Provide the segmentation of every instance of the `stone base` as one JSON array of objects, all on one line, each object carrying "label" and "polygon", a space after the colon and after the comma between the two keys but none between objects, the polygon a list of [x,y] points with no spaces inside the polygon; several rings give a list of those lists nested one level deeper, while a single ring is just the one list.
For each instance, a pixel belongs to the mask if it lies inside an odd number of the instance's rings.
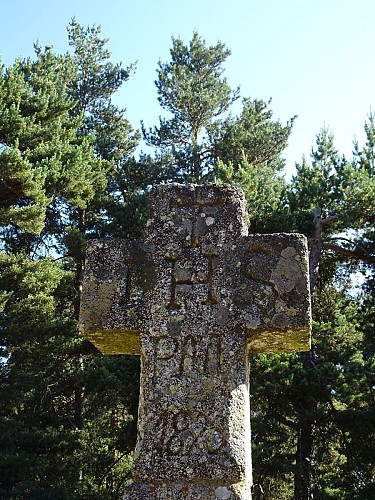
[{"label": "stone base", "polygon": [[145,484],[130,483],[126,488],[123,500],[216,500],[251,500],[251,486],[250,482],[244,482],[227,485],[214,485],[210,486],[206,484],[177,482],[173,483]]}]

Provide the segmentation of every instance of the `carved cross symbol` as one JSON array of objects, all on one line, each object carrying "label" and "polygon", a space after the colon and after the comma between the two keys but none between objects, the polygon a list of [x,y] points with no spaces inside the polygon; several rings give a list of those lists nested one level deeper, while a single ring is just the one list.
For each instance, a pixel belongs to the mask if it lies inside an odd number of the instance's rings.
[{"label": "carved cross symbol", "polygon": [[133,481],[125,495],[126,499],[155,498],[186,498],[227,498],[250,499],[251,476],[248,353],[307,350],[309,346],[310,314],[306,242],[304,236],[293,234],[247,235],[247,216],[243,193],[236,188],[217,186],[193,186],[169,185],[156,187],[151,196],[147,236],[143,241],[95,240],[88,246],[85,276],[83,286],[80,324],[81,332],[105,354],[140,354],[142,361],[138,435],[133,467]]}]

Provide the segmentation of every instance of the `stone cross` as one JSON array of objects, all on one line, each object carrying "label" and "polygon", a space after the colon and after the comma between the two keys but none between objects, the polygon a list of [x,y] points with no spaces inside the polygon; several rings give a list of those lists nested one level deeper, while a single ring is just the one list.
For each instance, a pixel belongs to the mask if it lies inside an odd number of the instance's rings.
[{"label": "stone cross", "polygon": [[82,333],[104,354],[141,354],[141,371],[138,434],[133,466],[133,483],[127,486],[124,499],[251,499],[251,478],[249,380],[248,357],[250,353],[269,353],[281,351],[303,351],[309,349],[310,313],[306,240],[301,234],[269,234],[247,235],[248,219],[242,190],[232,187],[171,184],[157,187],[151,193],[147,234],[143,241],[95,240],[88,246],[85,275],[83,284],[80,326]]}]

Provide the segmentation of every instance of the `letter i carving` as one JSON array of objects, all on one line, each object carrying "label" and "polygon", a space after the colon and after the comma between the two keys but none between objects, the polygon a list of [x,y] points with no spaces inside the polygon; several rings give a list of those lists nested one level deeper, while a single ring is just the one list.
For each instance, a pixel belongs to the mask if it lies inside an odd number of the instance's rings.
[{"label": "letter i carving", "polygon": [[125,282],[125,289],[122,298],[121,302],[120,302],[123,307],[128,308],[132,306],[131,290],[132,288],[132,269],[129,264],[127,266]]},{"label": "letter i carving", "polygon": [[200,245],[199,244],[197,229],[198,224],[197,221],[197,208],[194,207],[193,210],[192,230],[191,239],[191,248],[196,248]]},{"label": "letter i carving", "polygon": [[218,256],[214,253],[210,253],[207,252],[202,254],[208,259],[208,274],[207,278],[208,292],[207,300],[203,302],[205,303],[203,304],[210,305],[217,304],[218,302],[218,298],[214,292],[213,287],[213,282],[214,270],[213,259]]}]

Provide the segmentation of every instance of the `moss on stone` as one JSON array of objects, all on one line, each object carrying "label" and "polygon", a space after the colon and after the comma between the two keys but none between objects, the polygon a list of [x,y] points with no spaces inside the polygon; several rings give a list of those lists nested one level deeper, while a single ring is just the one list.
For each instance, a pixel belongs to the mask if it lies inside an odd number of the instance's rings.
[{"label": "moss on stone", "polygon": [[86,330],[85,328],[84,335],[98,349],[104,354],[108,354],[112,355],[119,354],[124,354],[141,355],[141,350],[140,335],[138,331],[134,330],[121,329],[111,330],[112,329],[104,330]]},{"label": "moss on stone", "polygon": [[310,350],[310,332],[309,328],[302,328],[297,330],[286,329],[277,329],[264,331],[260,330],[247,330],[248,345],[249,353],[254,354],[259,354],[264,353],[271,354],[281,352],[300,352]]}]

